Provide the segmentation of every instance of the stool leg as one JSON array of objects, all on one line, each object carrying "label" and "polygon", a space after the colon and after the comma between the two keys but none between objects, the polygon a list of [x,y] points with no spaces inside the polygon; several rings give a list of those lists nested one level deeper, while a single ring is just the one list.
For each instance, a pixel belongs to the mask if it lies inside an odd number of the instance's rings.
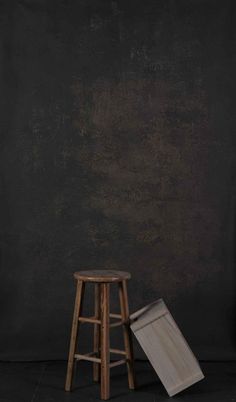
[{"label": "stool leg", "polygon": [[[100,356],[100,325],[95,323],[94,326],[94,347],[93,351],[97,353],[98,357]],[[96,319],[100,319],[100,299],[101,295],[100,288],[100,284],[96,283],[95,286],[95,317]],[[100,378],[100,364],[98,363],[93,363],[93,378],[95,382],[98,382]]]},{"label": "stool leg", "polygon": [[103,282],[101,285],[101,399],[105,400],[109,399],[110,393],[110,354],[109,347],[110,349],[109,332],[109,284]]},{"label": "stool leg", "polygon": [[126,323],[123,325],[124,339],[125,348],[127,361],[128,377],[129,388],[132,389],[136,388],[135,387],[134,372],[134,359],[133,354],[132,339],[131,332],[129,324],[129,309],[128,304],[127,285],[126,280],[123,280],[123,281],[119,283],[119,292],[121,311],[122,320]]},{"label": "stool leg", "polygon": [[82,307],[82,302],[84,290],[84,282],[82,281],[78,281],[77,286],[76,296],[74,310],[72,326],[70,344],[69,355],[67,369],[66,381],[65,388],[66,392],[71,390],[72,381],[72,377],[74,365],[74,357],[76,344],[77,340],[78,326],[78,320]]}]

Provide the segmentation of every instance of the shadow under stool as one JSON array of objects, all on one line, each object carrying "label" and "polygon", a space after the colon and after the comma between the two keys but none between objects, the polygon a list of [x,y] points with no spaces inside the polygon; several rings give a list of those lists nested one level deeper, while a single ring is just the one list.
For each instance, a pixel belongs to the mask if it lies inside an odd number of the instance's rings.
[{"label": "shadow under stool", "polygon": [[[134,369],[133,364],[134,362],[131,333],[129,319],[129,313],[127,289],[127,280],[131,277],[129,272],[104,270],[90,270],[88,271],[80,271],[74,273],[74,277],[77,281],[77,287],[73,318],[67,371],[65,388],[66,392],[71,390],[73,372],[75,360],[85,360],[93,362],[93,378],[96,382],[100,381],[101,385],[101,399],[106,400],[110,398],[110,368],[126,363],[128,372],[128,383],[130,389],[134,389]],[[76,353],[76,349],[78,330],[80,322],[94,324],[93,352],[85,354]],[[95,284],[95,311],[93,317],[84,317],[81,315],[85,284],[89,282]],[[110,336],[109,332],[110,328],[123,325],[124,344],[125,350],[114,349],[110,348]],[[109,305],[110,284],[117,283],[119,292],[120,308],[121,314],[111,314]],[[122,359],[110,362],[110,354],[122,355]],[[116,319],[116,322],[110,324],[110,318]]]}]

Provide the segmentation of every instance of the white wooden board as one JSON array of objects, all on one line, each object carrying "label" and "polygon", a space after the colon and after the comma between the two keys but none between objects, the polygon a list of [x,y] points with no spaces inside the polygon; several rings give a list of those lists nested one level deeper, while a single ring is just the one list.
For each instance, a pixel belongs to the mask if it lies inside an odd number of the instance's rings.
[{"label": "white wooden board", "polygon": [[170,397],[174,395],[200,380],[204,377],[198,362],[187,343],[165,304],[163,300],[161,299],[147,306],[131,315],[131,328],[133,332],[147,356],[149,360],[167,391]]}]

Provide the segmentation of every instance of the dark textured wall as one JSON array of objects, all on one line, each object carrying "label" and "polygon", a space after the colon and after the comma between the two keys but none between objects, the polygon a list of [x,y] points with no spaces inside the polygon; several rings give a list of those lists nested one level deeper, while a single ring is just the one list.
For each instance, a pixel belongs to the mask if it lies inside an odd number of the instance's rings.
[{"label": "dark textured wall", "polygon": [[[104,268],[129,270],[133,276],[129,284],[130,307],[132,311],[161,296],[166,302],[198,357],[205,359],[236,359],[234,247],[235,231],[235,198],[233,129],[235,125],[233,91],[235,79],[234,50],[235,2],[210,0],[83,0],[71,1],[21,0],[1,2],[1,112],[1,201],[0,359],[40,359],[65,358],[67,354],[75,287],[71,273],[82,268]],[[89,333],[84,328],[81,340],[84,349],[89,350]],[[88,288],[86,305],[92,307],[92,289]],[[116,302],[115,287],[111,301]],[[141,356],[136,344],[136,356]]]}]

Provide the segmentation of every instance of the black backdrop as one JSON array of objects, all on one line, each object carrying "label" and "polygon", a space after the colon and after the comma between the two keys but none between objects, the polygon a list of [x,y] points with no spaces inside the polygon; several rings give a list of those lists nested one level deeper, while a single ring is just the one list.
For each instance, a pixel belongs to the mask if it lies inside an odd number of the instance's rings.
[{"label": "black backdrop", "polygon": [[[66,358],[74,298],[75,285],[71,273],[80,268],[104,268],[129,270],[133,276],[128,286],[131,312],[159,297],[163,297],[198,357],[202,359],[236,359],[235,277],[234,272],[235,200],[233,128],[235,124],[233,96],[235,79],[234,52],[235,1],[197,0],[87,0],[67,1],[29,0],[9,1],[1,1],[1,199],[0,354],[0,359],[13,360]],[[89,330],[83,329],[82,348],[89,350]],[[92,288],[86,294],[88,308],[92,306]],[[136,356],[141,356],[140,349],[136,346]],[[116,302],[115,287],[111,301]]]}]

